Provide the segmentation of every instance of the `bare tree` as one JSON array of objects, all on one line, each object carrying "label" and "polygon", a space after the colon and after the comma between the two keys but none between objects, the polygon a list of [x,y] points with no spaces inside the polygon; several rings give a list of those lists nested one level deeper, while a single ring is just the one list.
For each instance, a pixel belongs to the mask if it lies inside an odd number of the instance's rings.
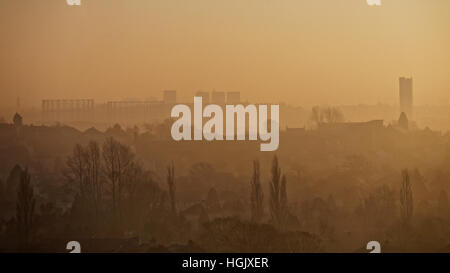
[{"label": "bare tree", "polygon": [[90,196],[94,204],[96,214],[98,215],[99,208],[101,201],[102,197],[101,172],[101,163],[100,148],[97,142],[91,141],[88,145],[86,149],[86,156],[88,172],[87,171],[88,179]]},{"label": "bare tree", "polygon": [[340,109],[335,107],[325,107],[323,110],[323,120],[328,123],[334,123],[341,122],[344,120],[343,115]]},{"label": "bare tree", "polygon": [[85,187],[86,185],[85,181],[86,177],[86,154],[84,148],[79,144],[75,144],[72,154],[68,156],[66,163],[68,167],[68,172],[66,175],[68,176],[69,180],[73,180],[78,182],[79,186],[79,192],[82,197],[86,196],[85,195],[86,189]]},{"label": "bare tree", "polygon": [[117,216],[117,212],[119,212],[119,218],[121,213],[121,202],[123,197],[126,193],[126,183],[130,180],[126,177],[130,175],[134,165],[134,155],[129,146],[123,145],[118,142],[114,138],[110,137],[104,143],[102,149],[102,154],[104,162],[103,169],[105,175],[109,181],[112,199],[113,214]]},{"label": "bare tree", "polygon": [[169,195],[171,207],[173,213],[176,214],[176,199],[175,192],[176,188],[174,176],[174,163],[172,162],[167,168],[167,180],[169,191]]},{"label": "bare tree", "polygon": [[137,162],[132,161],[134,162],[131,162],[125,174],[124,191],[124,198],[128,199],[128,200],[132,201],[134,196],[136,195],[136,191],[141,183],[145,180],[144,173],[142,166]]},{"label": "bare tree", "polygon": [[413,213],[413,200],[412,191],[409,173],[407,169],[406,169],[402,171],[402,182],[400,192],[400,206],[401,212],[402,222],[405,227],[409,227],[410,226]]},{"label": "bare tree", "polygon": [[72,154],[67,157],[65,175],[70,182],[77,182],[79,190],[77,201],[83,203],[84,212],[88,215],[92,217],[94,221],[97,221],[101,204],[102,194],[102,179],[101,166],[102,164],[100,152],[100,148],[97,142],[92,141],[85,147],[79,144],[75,144]]},{"label": "bare tree", "polygon": [[270,207],[272,219],[276,222],[279,222],[279,203],[280,181],[281,171],[278,165],[278,160],[276,156],[274,156],[271,173],[272,175],[270,183]]},{"label": "bare tree", "polygon": [[344,120],[344,116],[342,112],[339,108],[335,107],[324,107],[314,106],[312,109],[311,115],[310,119],[315,123],[318,125],[325,123],[334,123],[343,122]]},{"label": "bare tree", "polygon": [[35,200],[33,188],[30,182],[30,176],[27,169],[21,172],[19,188],[18,188],[16,213],[18,228],[19,233],[25,244],[29,242],[32,229],[34,221],[35,205]]},{"label": "bare tree", "polygon": [[[117,196],[117,207],[121,210],[121,204],[123,197],[125,193],[127,180],[127,174],[129,174],[134,162],[134,153],[132,152],[130,147],[119,143],[118,150],[116,154],[117,172],[117,186],[118,184],[117,191],[118,189]],[[122,213],[122,211],[119,212]]]},{"label": "bare tree", "polygon": [[258,160],[254,160],[256,161],[253,161],[253,175],[251,181],[251,218],[253,222],[260,222],[263,216],[264,211],[263,210],[263,194],[261,185],[260,180],[260,165]]},{"label": "bare tree", "polygon": [[272,167],[272,177],[270,183],[270,205],[272,220],[274,223],[280,226],[284,224],[285,218],[287,215],[287,203],[286,184],[287,184],[285,176],[281,177],[281,169],[279,168],[278,159],[275,155],[274,157]]},{"label": "bare tree", "polygon": [[117,164],[116,160],[118,151],[118,147],[119,143],[112,137],[108,137],[105,141],[102,148],[102,154],[104,162],[103,167],[104,173],[108,180],[111,187],[112,206],[113,210],[113,214],[116,215],[116,191],[118,176]]},{"label": "bare tree", "polygon": [[285,175],[282,175],[280,191],[280,210],[282,214],[283,217],[285,217],[287,212],[288,207],[287,190],[287,180]]},{"label": "bare tree", "polygon": [[134,161],[131,162],[124,175],[122,183],[123,187],[120,207],[121,217],[126,217],[126,221],[121,221],[121,227],[131,230],[135,227],[140,225],[139,223],[142,211],[146,211],[143,206],[140,199],[140,195],[142,194],[142,186],[147,182],[148,176],[144,171],[140,163]]}]

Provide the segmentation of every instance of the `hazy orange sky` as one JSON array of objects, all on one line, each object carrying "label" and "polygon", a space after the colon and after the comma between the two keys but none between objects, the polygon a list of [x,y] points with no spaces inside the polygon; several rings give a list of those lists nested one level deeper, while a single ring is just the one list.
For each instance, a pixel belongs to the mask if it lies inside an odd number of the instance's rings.
[{"label": "hazy orange sky", "polygon": [[287,102],[297,105],[379,103],[397,104],[397,80],[399,76],[414,76],[415,104],[450,104],[450,0],[383,0],[382,7],[370,7],[363,0],[82,0],[82,7],[69,7],[64,0],[0,0],[0,106],[13,106],[18,95],[25,105],[39,105],[42,98],[93,98],[100,102],[112,99],[160,97],[163,89],[177,89],[181,100],[191,99],[196,90],[241,91],[243,98],[252,101]]}]

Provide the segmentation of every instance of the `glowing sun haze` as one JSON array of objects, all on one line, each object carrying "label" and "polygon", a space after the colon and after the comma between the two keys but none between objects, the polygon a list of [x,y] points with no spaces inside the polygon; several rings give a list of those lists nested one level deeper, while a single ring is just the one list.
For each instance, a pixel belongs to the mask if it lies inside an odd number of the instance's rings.
[{"label": "glowing sun haze", "polygon": [[65,0],[42,1],[2,0],[0,4],[0,106],[12,105],[18,95],[26,103],[38,105],[42,98],[93,98],[101,101],[111,99],[160,97],[163,89],[177,89],[182,100],[191,102],[194,92],[200,89],[209,90],[241,91],[244,100],[274,102],[284,101],[299,105],[326,104],[397,103],[397,80],[399,76],[414,76],[416,104],[436,104],[449,103],[450,85],[450,0],[385,0],[380,7],[370,7],[365,0],[167,0],[83,0],[81,6],[68,6]]}]

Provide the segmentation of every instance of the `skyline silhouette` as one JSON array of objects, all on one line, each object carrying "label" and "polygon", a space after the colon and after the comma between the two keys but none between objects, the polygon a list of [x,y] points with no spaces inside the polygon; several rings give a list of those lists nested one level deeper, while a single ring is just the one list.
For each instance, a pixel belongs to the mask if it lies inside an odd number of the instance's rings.
[{"label": "skyline silhouette", "polygon": [[19,1],[5,0],[0,3],[1,31],[4,43],[0,43],[0,107],[8,106],[18,97],[22,98],[24,105],[39,106],[41,99],[82,98],[88,97],[99,101],[158,97],[160,90],[171,89],[178,90],[181,100],[188,101],[197,90],[222,90],[243,92],[248,100],[256,99],[278,103],[283,101],[298,105],[311,106],[321,104],[337,105],[374,104],[378,103],[393,104],[397,101],[397,77],[415,77],[416,105],[448,105],[450,59],[449,48],[450,5],[449,1],[432,1],[410,0],[387,1],[380,7],[370,7],[362,0],[336,1],[329,0],[313,1],[285,0],[282,4],[255,0],[243,1],[197,0],[185,2],[172,0],[136,1],[85,1],[82,6],[70,7],[63,1]]}]

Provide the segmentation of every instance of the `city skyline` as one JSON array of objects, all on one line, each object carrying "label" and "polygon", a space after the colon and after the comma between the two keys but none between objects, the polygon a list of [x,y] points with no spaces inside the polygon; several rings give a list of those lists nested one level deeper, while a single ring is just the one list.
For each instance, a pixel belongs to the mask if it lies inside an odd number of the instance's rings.
[{"label": "city skyline", "polygon": [[142,98],[157,97],[160,91],[166,89],[178,90],[182,99],[188,101],[197,90],[220,90],[241,91],[244,100],[255,98],[262,101],[288,102],[294,105],[317,105],[393,104],[397,102],[398,76],[413,77],[415,81],[415,102],[419,105],[448,105],[450,58],[449,17],[450,5],[449,1],[387,1],[380,7],[370,7],[363,1],[287,1],[282,5],[258,1],[210,1],[199,0],[182,3],[175,1],[136,1],[126,4],[122,1],[87,1],[78,7],[69,7],[64,1],[42,2],[34,1],[26,2],[5,0],[1,4],[0,14],[2,19],[0,31],[5,42],[1,44],[0,88],[1,92],[0,108],[10,105],[20,96],[23,105],[38,106],[43,98],[80,98],[91,97],[97,101],[135,97]]},{"label": "city skyline", "polygon": [[267,271],[282,272],[272,253],[293,261],[291,268],[304,269],[296,253],[450,253],[450,0],[51,0],[0,0],[0,253],[146,253],[147,268],[157,268],[153,261],[167,260],[168,268],[198,270],[218,268],[234,271],[257,268],[257,256],[267,256]]}]

